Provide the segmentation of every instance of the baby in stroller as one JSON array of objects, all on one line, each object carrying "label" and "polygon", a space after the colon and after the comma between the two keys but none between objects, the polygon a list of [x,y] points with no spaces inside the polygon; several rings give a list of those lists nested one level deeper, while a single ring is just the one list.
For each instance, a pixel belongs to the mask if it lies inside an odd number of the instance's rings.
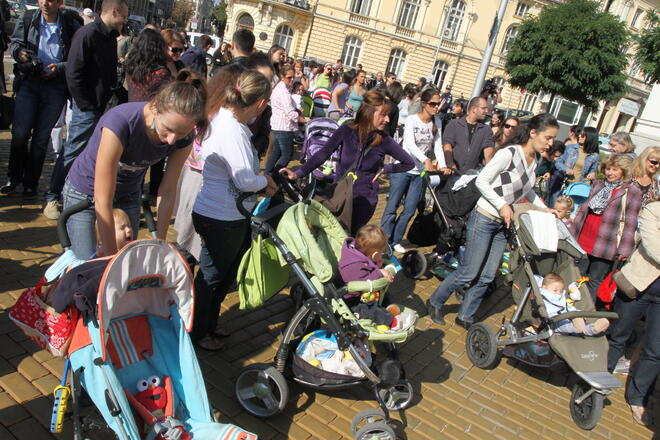
[{"label": "baby in stroller", "polygon": [[[365,225],[358,230],[355,238],[346,238],[341,251],[341,257],[339,263],[339,273],[345,284],[354,281],[374,281],[385,277],[390,283],[394,281],[395,267],[390,263],[383,269],[384,259],[388,252],[388,240],[384,231],[376,225]],[[413,323],[415,317],[401,312],[402,308],[394,304],[390,305],[386,308],[382,306],[381,292],[370,290],[366,292],[350,292],[342,296],[353,312],[361,319],[370,319],[375,322],[381,331],[400,330]]]},{"label": "baby in stroller", "polygon": [[[563,279],[556,273],[550,272],[543,278],[542,285],[540,290],[546,310],[550,318],[565,312],[578,311],[573,305],[573,300],[579,300],[579,291],[577,288],[573,290],[578,294],[578,298],[566,298],[565,285]],[[593,323],[587,323],[584,318],[579,317],[571,320],[565,319],[553,324],[553,330],[558,333],[565,334],[583,334],[586,336],[599,336],[603,334],[609,326],[609,320],[605,318],[599,318]]]}]

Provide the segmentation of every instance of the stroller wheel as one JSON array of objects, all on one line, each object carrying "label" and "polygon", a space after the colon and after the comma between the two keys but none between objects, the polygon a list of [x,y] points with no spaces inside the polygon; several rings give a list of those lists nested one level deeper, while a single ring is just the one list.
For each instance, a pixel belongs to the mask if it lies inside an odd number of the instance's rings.
[{"label": "stroller wheel", "polygon": [[272,366],[267,364],[254,364],[246,367],[241,371],[236,380],[235,387],[235,393],[239,402],[244,409],[253,415],[264,418],[272,417],[280,413],[286,405],[289,397],[289,387],[283,375],[276,369]]},{"label": "stroller wheel", "polygon": [[423,276],[426,272],[428,267],[428,262],[425,255],[420,251],[415,249],[413,250],[407,251],[401,259],[401,265],[405,273],[408,277],[416,280]]},{"label": "stroller wheel", "polygon": [[352,429],[352,433],[355,437],[358,431],[368,425],[379,422],[387,423],[387,418],[384,411],[379,408],[371,408],[364,410],[354,416],[351,427]]},{"label": "stroller wheel", "polygon": [[403,379],[396,384],[388,386],[378,386],[376,389],[378,399],[388,410],[393,411],[403,410],[407,408],[413,400],[414,392],[412,385],[409,380]]},{"label": "stroller wheel", "polygon": [[373,423],[370,423],[366,425],[354,434],[354,440],[366,440],[370,439],[387,440],[396,440],[396,435],[392,427],[384,422],[377,422]]},{"label": "stroller wheel", "polygon": [[499,361],[499,355],[496,336],[486,324],[479,322],[470,326],[466,338],[466,345],[468,357],[473,364],[479,368],[484,369],[491,369],[495,367]]},{"label": "stroller wheel", "polygon": [[596,426],[601,416],[603,408],[604,398],[603,394],[595,391],[585,398],[578,405],[577,401],[590,391],[591,387],[581,379],[573,387],[570,402],[570,411],[573,421],[581,428],[585,430],[591,430]]}]

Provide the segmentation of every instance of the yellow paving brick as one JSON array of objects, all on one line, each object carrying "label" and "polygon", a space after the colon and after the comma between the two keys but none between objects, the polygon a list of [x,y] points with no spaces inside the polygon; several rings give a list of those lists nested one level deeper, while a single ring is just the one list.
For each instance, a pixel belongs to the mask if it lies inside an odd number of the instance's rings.
[{"label": "yellow paving brick", "polygon": [[17,440],[52,440],[52,437],[47,430],[40,426],[38,422],[35,419],[29,418],[9,427],[10,432],[15,436]]},{"label": "yellow paving brick", "polygon": [[342,437],[338,432],[332,429],[327,425],[319,422],[318,418],[315,418],[308,414],[307,414],[297,421],[297,425],[301,426],[301,427],[310,432],[313,436],[324,439],[333,440],[338,440]]},{"label": "yellow paving brick", "polygon": [[28,381],[33,381],[50,373],[38,362],[32,357],[20,356],[16,358],[10,359],[10,363],[17,367],[18,372],[22,374]]},{"label": "yellow paving brick", "polygon": [[36,380],[32,381],[32,383],[42,394],[47,395],[51,395],[56,387],[60,385],[61,381],[56,378],[53,375],[49,374]]},{"label": "yellow paving brick", "polygon": [[16,372],[0,377],[0,385],[11,395],[13,399],[20,403],[35,398],[41,394],[38,390],[20,374]]},{"label": "yellow paving brick", "polygon": [[14,357],[25,353],[25,351],[20,344],[12,340],[7,334],[2,334],[4,335],[0,335],[0,357],[4,357],[5,359],[9,359]]},{"label": "yellow paving brick", "polygon": [[56,377],[59,379],[61,379],[63,373],[64,365],[65,364],[64,359],[55,357],[42,363],[42,365]]},{"label": "yellow paving brick", "polygon": [[7,393],[0,393],[0,426],[10,426],[29,417],[28,412],[20,405]]}]

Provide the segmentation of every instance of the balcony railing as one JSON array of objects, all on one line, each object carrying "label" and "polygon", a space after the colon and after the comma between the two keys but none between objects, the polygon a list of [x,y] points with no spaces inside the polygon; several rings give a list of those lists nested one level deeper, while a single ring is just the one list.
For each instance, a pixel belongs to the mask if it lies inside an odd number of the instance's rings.
[{"label": "balcony railing", "polygon": [[415,34],[415,30],[400,26],[397,26],[395,32],[398,36],[399,35],[409,38],[414,38]]},{"label": "balcony railing", "polygon": [[369,24],[369,17],[353,13],[350,13],[349,20],[349,21],[360,24],[367,25]]}]

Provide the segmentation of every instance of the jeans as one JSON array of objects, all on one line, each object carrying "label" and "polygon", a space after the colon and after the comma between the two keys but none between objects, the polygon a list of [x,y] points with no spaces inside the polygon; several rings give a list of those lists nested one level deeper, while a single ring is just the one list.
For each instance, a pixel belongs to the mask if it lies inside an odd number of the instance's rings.
[{"label": "jeans", "polygon": [[193,212],[192,216],[195,229],[203,241],[199,264],[199,269],[194,281],[195,292],[194,317],[191,338],[195,342],[214,332],[217,325],[221,304],[235,279],[240,262],[249,240],[249,223],[248,219],[233,221],[222,221],[210,218]]},{"label": "jeans", "polygon": [[[67,231],[71,240],[72,250],[79,259],[89,259],[96,253],[96,217],[93,205],[85,210],[72,215],[67,221]],[[139,219],[141,206],[140,202],[141,198],[139,192],[132,195],[115,198],[114,204],[114,208],[119,208],[125,211],[131,222],[131,226],[133,230],[133,239],[136,239],[139,226]],[[68,181],[63,188],[63,204],[64,210],[90,197],[74,188]]]},{"label": "jeans", "polygon": [[589,277],[589,281],[587,283],[587,287],[595,304],[596,304],[597,292],[599,287],[607,275],[612,269],[613,261],[588,255],[588,259],[584,260],[580,263],[580,270],[584,275]]},{"label": "jeans", "polygon": [[81,110],[72,99],[72,113],[71,122],[68,127],[67,141],[64,143],[63,150],[59,156],[55,165],[51,179],[49,191],[45,195],[46,201],[56,200],[60,197],[68,172],[77,156],[82,152],[93,133],[95,127],[103,112],[95,110],[89,111]]},{"label": "jeans", "polygon": [[287,166],[291,159],[293,154],[293,148],[294,132],[290,131],[279,131],[273,130],[273,144],[271,153],[267,160],[265,170],[267,174],[271,173]]},{"label": "jeans", "polygon": [[502,257],[506,244],[506,239],[504,235],[504,224],[486,217],[474,209],[470,215],[467,226],[464,263],[459,265],[455,272],[448,276],[432,295],[429,303],[439,309],[448,300],[452,292],[468,283],[472,283],[458,311],[458,317],[467,322],[474,322],[476,313],[483,297],[489,285],[494,279],[500,266]]},{"label": "jeans", "polygon": [[[22,183],[24,188],[36,189],[41,175],[43,165],[49,144],[50,134],[66,103],[68,92],[64,81],[45,81],[38,79],[27,78],[21,80],[16,94],[14,118],[12,125],[12,137],[8,170],[8,180],[13,184]],[[28,147],[31,136],[31,141]]]},{"label": "jeans", "polygon": [[[390,188],[386,206],[381,221],[381,225],[391,244],[400,244],[409,222],[416,210],[423,192],[423,181],[419,175],[407,173],[395,173],[390,175]],[[405,195],[404,209],[397,219],[396,213],[401,201]]]},{"label": "jeans", "polygon": [[646,406],[657,377],[660,372],[660,278],[658,278],[644,293],[637,301],[643,301],[647,304],[646,311],[645,333],[642,342],[642,349],[641,354],[637,362],[633,365],[627,390],[626,395],[629,404],[634,405]]}]

